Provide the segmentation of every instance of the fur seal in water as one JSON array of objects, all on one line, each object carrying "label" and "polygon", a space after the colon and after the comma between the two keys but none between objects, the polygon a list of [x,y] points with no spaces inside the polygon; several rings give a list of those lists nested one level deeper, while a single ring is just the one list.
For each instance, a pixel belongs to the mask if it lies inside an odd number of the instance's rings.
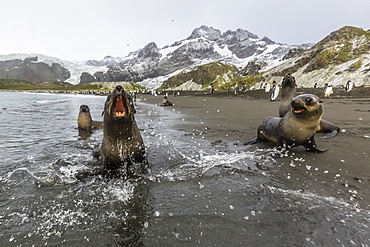
[{"label": "fur seal in water", "polygon": [[257,131],[257,138],[243,144],[248,145],[263,141],[268,141],[276,143],[279,148],[289,148],[302,145],[310,152],[323,152],[328,150],[326,149],[318,149],[314,139],[314,135],[318,129],[323,111],[322,101],[316,95],[310,94],[302,94],[292,99],[290,104],[291,106],[290,110],[283,118],[277,117],[268,118],[262,122]]},{"label": "fur seal in water", "polygon": [[86,105],[81,105],[79,111],[78,120],[77,118],[78,128],[81,130],[90,130],[99,128],[103,128],[103,122],[101,121],[93,121],[90,112],[90,108]]},{"label": "fur seal in water", "polygon": [[[282,83],[281,96],[281,102],[279,108],[279,117],[283,117],[284,115],[290,111],[291,105],[290,106],[291,98],[292,100],[295,96],[296,92],[296,83],[295,79],[291,74],[287,74],[283,79]],[[337,135],[340,129],[339,127],[326,120],[322,119],[321,120],[317,132],[328,133],[321,137],[322,138],[326,139],[331,138]]]},{"label": "fur seal in water", "polygon": [[131,96],[125,91],[121,85],[117,85],[112,92],[107,98],[105,103],[104,114],[103,140],[100,150],[100,159],[102,166],[102,172],[114,174],[115,172],[120,171],[124,174],[135,174],[142,173],[146,167],[147,162],[146,159],[144,143],[138,127],[136,123],[134,115],[136,112]]}]

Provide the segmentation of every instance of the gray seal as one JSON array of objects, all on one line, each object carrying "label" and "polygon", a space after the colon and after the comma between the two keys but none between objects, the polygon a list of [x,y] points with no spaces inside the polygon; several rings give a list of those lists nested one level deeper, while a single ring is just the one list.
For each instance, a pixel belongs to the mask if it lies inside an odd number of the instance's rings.
[{"label": "gray seal", "polygon": [[[291,74],[287,74],[283,79],[282,83],[281,102],[279,106],[279,117],[281,117],[285,116],[285,114],[289,112],[291,107],[290,103],[293,98],[295,97],[296,93],[296,83],[295,79]],[[322,138],[326,139],[331,138],[337,135],[340,129],[339,127],[326,120],[322,119],[321,120],[321,121],[317,131],[318,132],[326,133],[325,135],[320,138]]]},{"label": "gray seal", "polygon": [[264,120],[258,128],[257,133],[257,138],[243,144],[248,145],[263,141],[268,141],[276,143],[279,148],[286,149],[302,145],[310,152],[323,152],[328,150],[326,149],[318,149],[314,139],[314,135],[318,129],[323,112],[323,106],[320,98],[312,94],[302,94],[292,99],[290,103],[290,111],[283,117],[274,117]]},{"label": "gray seal", "polygon": [[136,112],[131,96],[125,91],[121,85],[117,85],[112,92],[106,99],[104,111],[104,118],[103,139],[100,151],[100,160],[102,164],[102,173],[108,173],[115,174],[120,172],[125,175],[142,173],[146,167],[147,162],[145,152],[145,146],[134,116]]},{"label": "gray seal", "polygon": [[78,127],[81,130],[91,130],[101,128],[103,128],[103,122],[101,121],[94,121],[91,116],[90,109],[87,105],[81,105],[79,110],[79,114],[77,119]]}]

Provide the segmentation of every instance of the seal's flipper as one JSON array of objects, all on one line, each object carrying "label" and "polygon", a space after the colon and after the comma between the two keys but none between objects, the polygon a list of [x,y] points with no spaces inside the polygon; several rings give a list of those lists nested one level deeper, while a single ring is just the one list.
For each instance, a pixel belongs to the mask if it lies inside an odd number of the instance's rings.
[{"label": "seal's flipper", "polygon": [[325,149],[317,148],[317,146],[314,139],[314,136],[312,136],[312,137],[308,139],[306,143],[303,144],[303,145],[306,149],[308,152],[312,152],[321,153],[326,151],[329,149]]},{"label": "seal's flipper", "polygon": [[247,145],[251,145],[261,142],[261,140],[259,138],[255,138],[251,140],[242,144],[242,145],[246,146]]},{"label": "seal's flipper", "polygon": [[337,126],[326,120],[322,119],[321,119],[317,132],[328,133],[323,136],[320,138],[327,139],[328,139],[336,136],[339,132],[340,128]]},{"label": "seal's flipper", "polygon": [[328,133],[321,137],[323,139],[327,139],[335,137],[338,133],[338,131],[337,130],[333,130],[333,131]]}]

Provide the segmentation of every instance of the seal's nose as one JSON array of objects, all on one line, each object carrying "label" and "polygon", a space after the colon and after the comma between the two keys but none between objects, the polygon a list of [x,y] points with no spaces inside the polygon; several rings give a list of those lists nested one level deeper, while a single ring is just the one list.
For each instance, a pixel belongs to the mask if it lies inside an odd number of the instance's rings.
[{"label": "seal's nose", "polygon": [[123,87],[121,85],[117,85],[116,88],[118,92],[122,91]]}]

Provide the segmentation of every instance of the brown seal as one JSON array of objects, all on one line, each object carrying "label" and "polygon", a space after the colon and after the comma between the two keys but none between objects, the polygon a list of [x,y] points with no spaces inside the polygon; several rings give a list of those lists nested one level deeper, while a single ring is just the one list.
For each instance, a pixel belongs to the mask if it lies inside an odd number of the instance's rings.
[{"label": "brown seal", "polygon": [[120,171],[124,174],[132,174],[141,173],[146,166],[146,160],[144,143],[138,127],[136,123],[134,115],[136,112],[131,96],[124,90],[122,86],[118,85],[106,99],[104,113],[104,118],[103,139],[100,151],[100,160],[102,164],[103,173],[112,173]]},{"label": "brown seal", "polygon": [[287,112],[289,112],[291,106],[290,105],[291,101],[296,95],[296,83],[295,79],[291,74],[287,74],[283,79],[282,83],[281,92],[281,102],[279,106],[279,117],[283,117]]},{"label": "brown seal", "polygon": [[161,102],[160,106],[173,106],[173,103],[169,101],[168,102],[168,97],[166,96],[164,96],[162,103]]},{"label": "brown seal", "polygon": [[323,114],[323,108],[321,100],[316,95],[310,94],[302,94],[292,99],[290,104],[291,106],[290,110],[283,118],[277,117],[269,118],[263,121],[261,125],[258,127],[257,134],[257,138],[246,143],[244,145],[253,144],[262,141],[268,141],[276,143],[279,148],[289,148],[302,145],[306,148],[307,151],[314,152],[323,152],[328,149],[321,149],[317,148],[314,138],[314,135],[318,129],[322,114]]},{"label": "brown seal", "polygon": [[86,105],[81,105],[79,111],[78,120],[77,118],[78,128],[81,130],[90,130],[99,128],[103,128],[103,122],[101,121],[93,121],[90,112],[90,108]]},{"label": "brown seal", "polygon": [[[291,74],[287,74],[283,79],[282,83],[281,102],[279,108],[279,117],[283,117],[286,113],[290,111],[291,106],[290,105],[291,99],[295,98],[296,90],[296,83],[295,79]],[[319,126],[317,132],[328,133],[321,137],[322,138],[331,138],[337,135],[340,129],[339,127],[326,120],[322,119]]]}]

